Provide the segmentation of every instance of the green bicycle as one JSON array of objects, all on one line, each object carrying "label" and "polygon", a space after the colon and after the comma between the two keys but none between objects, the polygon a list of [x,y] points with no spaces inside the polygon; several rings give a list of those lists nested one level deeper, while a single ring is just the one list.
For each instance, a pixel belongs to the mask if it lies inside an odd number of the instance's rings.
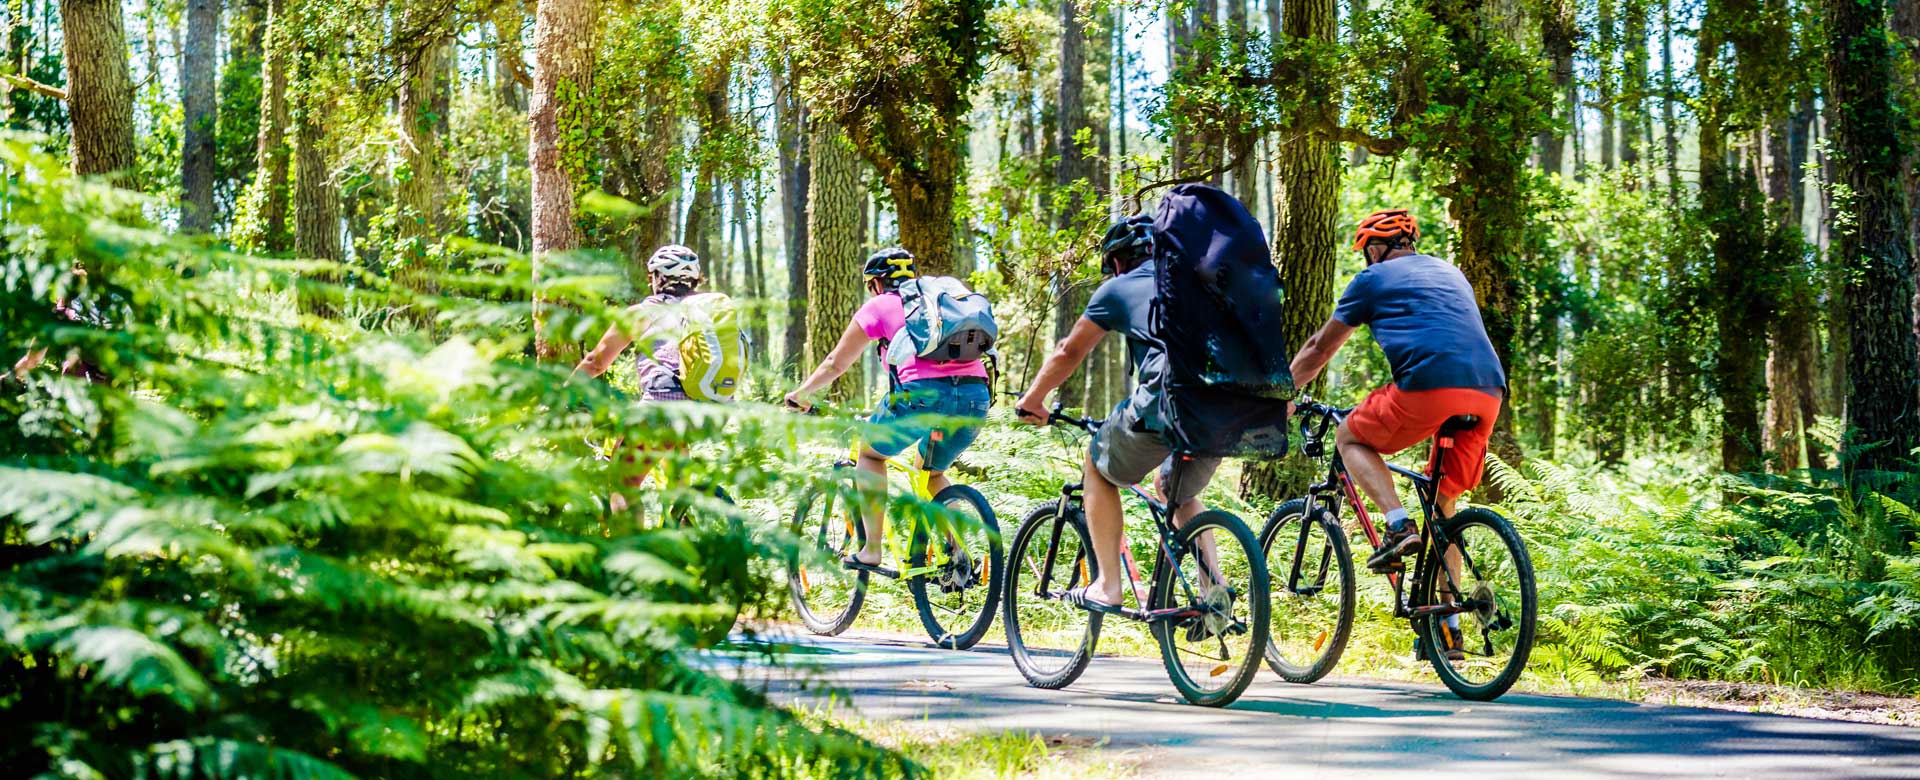
[{"label": "green bicycle", "polygon": [[[896,571],[883,565],[850,570],[838,564],[842,557],[864,546],[865,534],[859,515],[856,460],[861,446],[856,444],[848,457],[836,462],[832,487],[811,489],[800,498],[790,524],[794,535],[813,541],[813,556],[793,554],[787,568],[791,596],[798,615],[810,631],[827,637],[841,634],[853,623],[864,603],[871,574],[906,581],[924,627],[936,645],[952,649],[969,649],[988,632],[1001,599],[1003,549],[997,520],[985,497],[969,485],[953,484],[934,495],[930,491],[929,474],[904,455],[887,459],[889,473],[906,476],[915,496],[932,505],[925,511],[909,511],[882,524],[887,557],[906,564]],[[905,534],[887,531],[898,520],[909,525]]]}]

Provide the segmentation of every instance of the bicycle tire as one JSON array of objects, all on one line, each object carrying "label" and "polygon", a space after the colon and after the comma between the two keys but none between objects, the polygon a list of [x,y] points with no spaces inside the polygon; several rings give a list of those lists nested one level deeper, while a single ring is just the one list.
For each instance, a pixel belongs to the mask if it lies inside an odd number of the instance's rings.
[{"label": "bicycle tire", "polygon": [[[1476,701],[1492,701],[1508,691],[1523,673],[1535,639],[1537,611],[1537,595],[1534,574],[1524,542],[1508,520],[1487,508],[1475,507],[1460,511],[1443,526],[1449,539],[1461,539],[1469,527],[1479,525],[1491,530],[1508,552],[1517,582],[1519,619],[1512,653],[1499,673],[1485,683],[1476,684],[1466,679],[1438,649],[1446,644],[1439,627],[1445,624],[1444,620],[1428,618],[1417,628],[1428,650],[1426,654],[1444,685],[1461,698]],[[1421,576],[1421,603],[1436,604],[1436,588],[1440,578],[1438,573],[1445,568],[1442,550],[1434,550],[1432,564]]]},{"label": "bicycle tire", "polygon": [[[1039,600],[1035,594],[1025,593],[1024,581],[1031,576],[1025,564],[1027,547],[1037,542],[1043,545],[1051,544],[1051,532],[1058,524],[1060,532],[1074,534],[1080,550],[1091,552],[1091,542],[1078,509],[1073,507],[1063,513],[1057,500],[1040,505],[1023,520],[1007,552],[1003,601],[1003,622],[1010,654],[1016,666],[1031,686],[1044,689],[1058,689],[1069,685],[1084,673],[1097,648],[1104,614],[1074,609],[1075,613],[1085,616],[1087,623],[1076,649],[1056,668],[1044,668],[1036,660],[1037,655],[1025,641],[1019,613],[1023,594],[1030,603]],[[1085,560],[1089,579],[1097,575],[1097,566],[1089,554]],[[1066,586],[1084,585],[1071,571]],[[1034,587],[1050,587],[1052,583],[1036,583]]]},{"label": "bicycle tire", "polygon": [[[1174,621],[1151,622],[1151,629],[1161,648],[1163,663],[1176,689],[1192,704],[1221,708],[1238,699],[1250,685],[1265,656],[1264,648],[1268,636],[1270,599],[1268,570],[1256,537],[1239,517],[1221,510],[1207,510],[1187,521],[1175,533],[1174,541],[1183,549],[1195,549],[1197,536],[1209,530],[1217,530],[1229,537],[1246,553],[1249,585],[1246,601],[1249,613],[1248,634],[1252,637],[1248,652],[1240,659],[1227,684],[1218,690],[1206,691],[1189,678],[1179,656]],[[1168,609],[1175,601],[1176,568],[1167,561],[1163,551],[1155,568],[1149,610]],[[1229,660],[1225,665],[1231,668],[1234,662]],[[1224,542],[1216,537],[1216,546]]]},{"label": "bicycle tire", "polygon": [[[1317,580],[1331,574],[1337,578],[1339,588],[1336,624],[1330,633],[1319,638],[1315,656],[1303,664],[1283,656],[1281,645],[1270,636],[1266,654],[1267,665],[1276,674],[1291,683],[1310,684],[1323,678],[1336,667],[1351,637],[1357,601],[1355,571],[1345,530],[1338,521],[1321,515],[1310,522],[1308,548],[1313,546],[1313,528],[1318,528],[1328,548],[1322,551],[1321,565],[1314,575]],[[1276,603],[1288,597],[1286,579],[1291,571],[1279,571],[1280,567],[1290,567],[1299,545],[1297,522],[1305,522],[1305,499],[1294,499],[1279,506],[1270,514],[1260,534],[1261,550],[1267,557],[1271,592]],[[1271,630],[1280,631],[1283,609],[1273,608],[1269,616]],[[1287,545],[1281,557],[1272,553],[1276,542]],[[1327,571],[1329,562],[1337,571]]]},{"label": "bicycle tire", "polygon": [[[1002,594],[1003,568],[1003,547],[996,518],[984,496],[971,486],[955,484],[944,489],[933,498],[934,503],[942,505],[965,503],[983,523],[988,540],[987,549],[988,556],[982,564],[988,576],[979,584],[971,587],[984,587],[985,598],[979,611],[962,631],[956,632],[942,625],[929,592],[930,577],[918,576],[909,579],[908,585],[923,624],[936,645],[949,649],[962,650],[970,649],[984,637],[992,625]],[[909,551],[909,569],[926,565],[929,559],[930,537],[926,523],[916,523]]]},{"label": "bicycle tire", "polygon": [[[797,614],[808,630],[818,635],[836,636],[845,631],[856,619],[864,602],[869,576],[865,571],[851,572],[853,592],[846,606],[837,611],[817,612],[806,602],[812,585],[806,577],[800,557],[805,552],[803,548],[789,555],[788,568],[789,593]],[[814,550],[831,561],[837,561],[843,553],[827,544],[830,528],[809,528],[813,507],[826,494],[816,487],[803,494],[790,523],[790,529],[800,540],[814,540]],[[817,521],[822,524],[832,523],[835,519],[830,500]],[[852,538],[857,541],[861,532],[857,531]],[[856,521],[851,524],[859,529],[860,523]]]}]

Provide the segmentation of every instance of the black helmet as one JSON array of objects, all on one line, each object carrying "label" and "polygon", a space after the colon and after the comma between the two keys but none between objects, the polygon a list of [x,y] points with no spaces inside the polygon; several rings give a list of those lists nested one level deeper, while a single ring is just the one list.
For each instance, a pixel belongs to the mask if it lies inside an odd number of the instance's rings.
[{"label": "black helmet", "polygon": [[1111,275],[1117,273],[1122,262],[1131,268],[1152,251],[1152,218],[1145,215],[1135,215],[1116,222],[1109,228],[1101,242],[1103,257],[1101,268],[1103,274]]},{"label": "black helmet", "polygon": [[900,281],[913,278],[917,276],[913,255],[905,250],[897,247],[889,247],[877,251],[870,255],[863,268],[863,277],[870,280],[877,278],[881,279],[884,286],[890,289],[898,285]]}]

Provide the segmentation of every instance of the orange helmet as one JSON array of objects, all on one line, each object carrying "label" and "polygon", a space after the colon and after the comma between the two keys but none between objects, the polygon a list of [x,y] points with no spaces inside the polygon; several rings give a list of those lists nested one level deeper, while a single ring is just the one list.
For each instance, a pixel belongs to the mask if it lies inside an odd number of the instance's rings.
[{"label": "orange helmet", "polygon": [[1361,221],[1356,231],[1353,250],[1361,250],[1370,239],[1390,239],[1404,235],[1411,241],[1417,241],[1419,237],[1419,227],[1407,208],[1377,210]]}]

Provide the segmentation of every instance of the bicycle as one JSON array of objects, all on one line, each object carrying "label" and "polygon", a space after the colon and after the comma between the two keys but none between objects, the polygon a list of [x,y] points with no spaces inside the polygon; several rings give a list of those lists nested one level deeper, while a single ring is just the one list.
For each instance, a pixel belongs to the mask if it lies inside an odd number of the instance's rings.
[{"label": "bicycle", "polygon": [[[1143,604],[1136,588],[1128,588],[1135,606],[1114,608],[1112,615],[1147,623],[1161,650],[1162,660],[1174,685],[1189,702],[1205,706],[1226,706],[1243,694],[1257,671],[1268,630],[1268,571],[1254,535],[1241,519],[1222,510],[1205,510],[1175,529],[1170,508],[1135,485],[1127,489],[1148,507],[1158,533],[1151,591]],[[1084,485],[1075,481],[1063,485],[1059,499],[1042,504],[1024,519],[1011,544],[1004,608],[1007,640],[1014,663],[1032,686],[1053,690],[1069,685],[1085,671],[1098,645],[1104,613],[1070,604],[1064,594],[1089,583],[1098,575],[1084,513]],[[1047,418],[1094,434],[1101,421],[1064,415],[1057,403]],[[1123,546],[1123,562],[1137,589],[1137,567]],[[1176,494],[1182,468],[1174,468],[1167,494]]]},{"label": "bicycle", "polygon": [[[1416,652],[1430,662],[1446,687],[1462,698],[1487,702],[1505,693],[1524,670],[1535,636],[1537,601],[1533,571],[1524,543],[1509,521],[1488,508],[1471,506],[1438,523],[1437,494],[1445,454],[1457,433],[1478,424],[1478,418],[1466,416],[1449,419],[1435,435],[1429,475],[1388,463],[1392,472],[1412,482],[1423,518],[1424,540],[1408,573],[1404,558],[1375,570],[1387,576],[1394,593],[1394,617],[1408,619],[1416,635]],[[1311,485],[1306,496],[1286,502],[1272,512],[1259,537],[1276,585],[1272,591],[1276,616],[1267,649],[1268,666],[1289,682],[1312,683],[1332,671],[1351,636],[1355,602],[1353,562],[1338,511],[1343,500],[1350,505],[1369,543],[1377,550],[1381,539],[1336,448],[1330,454],[1326,480]],[[1300,421],[1300,452],[1310,459],[1328,457],[1325,435],[1352,411],[1302,399],[1295,407]],[[1459,615],[1459,630],[1448,629],[1446,617]],[[1415,584],[1410,595],[1405,588],[1409,578]]]},{"label": "bicycle", "polygon": [[[859,489],[852,484],[861,444],[856,443],[848,456],[833,465],[845,489],[809,489],[797,503],[790,529],[802,539],[813,538],[814,551],[839,567],[824,579],[810,568],[799,552],[789,558],[789,592],[802,623],[815,634],[834,637],[851,626],[864,604],[870,575],[906,581],[923,625],[936,646],[964,651],[978,643],[989,630],[1001,595],[1003,542],[994,512],[976,488],[954,483],[935,495],[930,490],[930,473],[900,455],[886,460],[890,472],[905,474],[918,500],[931,503],[935,510],[909,512],[907,534],[887,534],[893,517],[882,523],[883,543],[892,560],[907,562],[898,570],[881,565],[846,567],[839,563],[843,557],[865,545],[865,530],[857,504]],[[852,577],[836,576],[850,569]]]}]

